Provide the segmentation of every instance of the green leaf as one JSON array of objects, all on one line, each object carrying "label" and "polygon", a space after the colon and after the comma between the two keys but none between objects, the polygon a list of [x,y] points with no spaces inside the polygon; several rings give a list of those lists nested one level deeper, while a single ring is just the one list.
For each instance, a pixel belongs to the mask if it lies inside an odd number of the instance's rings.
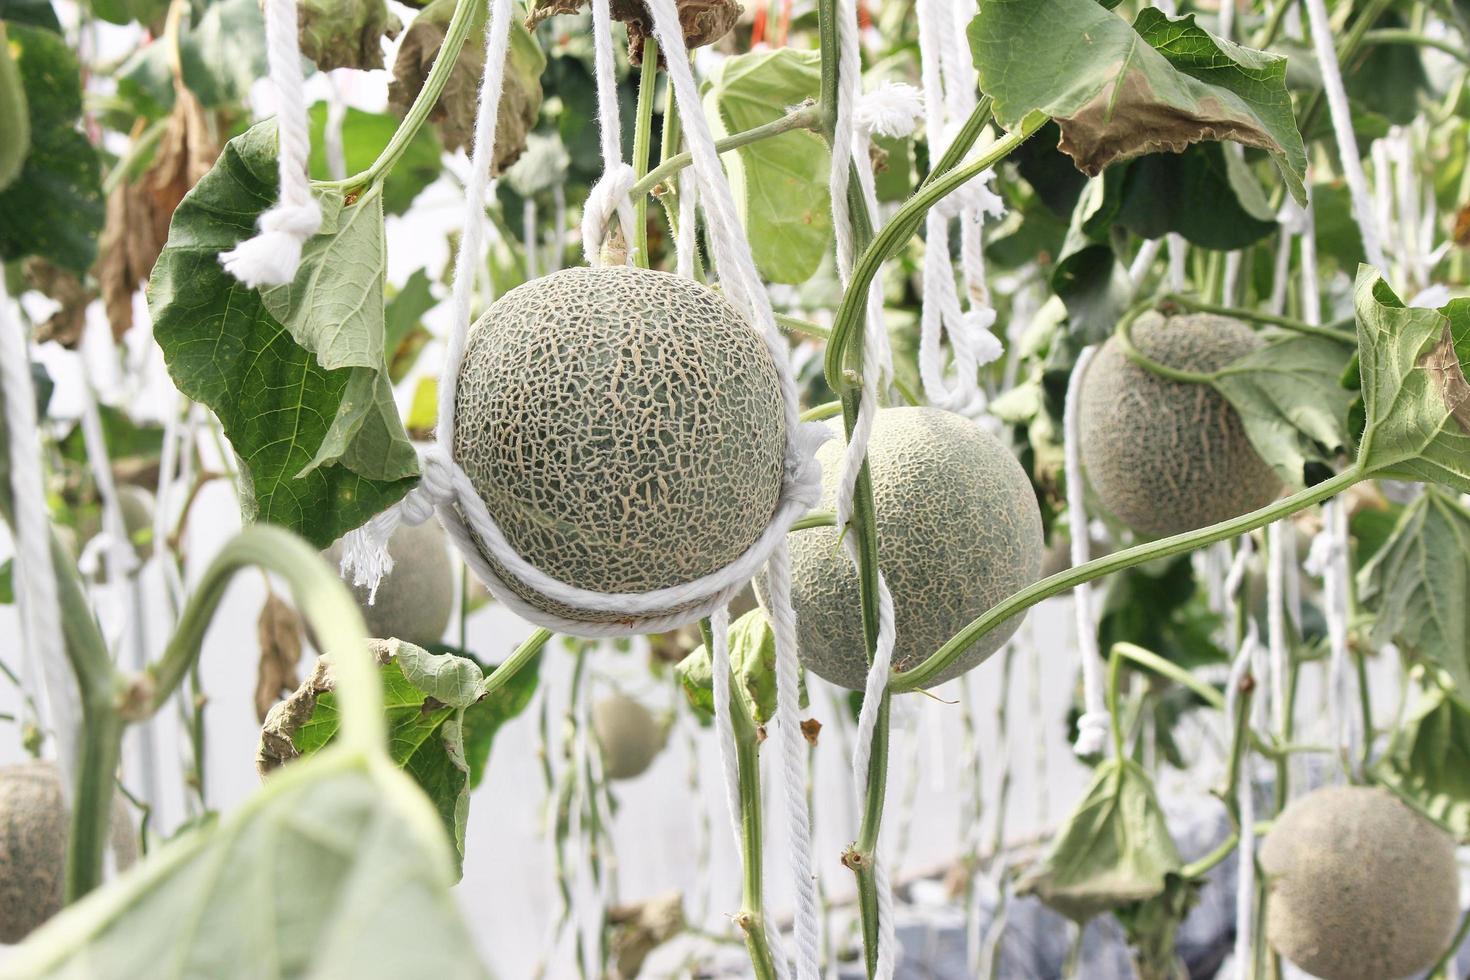
[{"label": "green leaf", "polygon": [[[798,130],[741,147],[735,156],[725,158],[732,187],[760,274],[771,282],[799,284],[813,276],[832,244],[829,190],[830,156],[824,141],[812,131]],[[774,121],[784,115],[787,107],[817,97],[820,87],[820,58],[818,52],[783,48],[734,56],[724,61],[710,82],[704,105],[717,138]]]},{"label": "green leaf", "polygon": [[[384,687],[384,709],[389,731],[389,755],[393,763],[411,775],[432,804],[455,847],[457,866],[463,857],[471,773],[465,757],[464,721],[468,708],[481,698],[483,671],[473,660],[448,654],[434,654],[401,640],[370,640],[370,647],[378,663]],[[320,664],[311,677],[287,699],[272,709],[263,726],[257,768],[266,773],[293,759],[320,752],[334,740],[341,724],[332,677],[327,667]]]},{"label": "green leaf", "polygon": [[247,972],[279,977],[348,976],[369,980],[415,976],[468,979],[489,977],[474,953],[475,943],[449,890],[455,880],[450,852],[421,793],[396,770],[362,754],[331,751],[303,761],[270,778],[240,809],[156,849],[139,867],[62,912],[35,933],[6,960],[6,975],[104,980],[157,975],[164,964],[179,976],[231,977]]},{"label": "green leaf", "polygon": [[[157,459],[161,456],[164,434],[163,427],[153,423],[137,423],[124,412],[107,405],[98,405],[101,427],[109,458],[115,463],[121,460],[140,459]],[[88,459],[84,434],[79,423],[56,445],[63,458],[79,465],[87,465]]]},{"label": "green leaf", "polygon": [[1303,202],[1306,157],[1285,84],[1285,59],[1215,38],[1197,25],[1192,14],[1174,20],[1152,7],[1143,8],[1132,26],[1091,0],[986,0],[968,31],[982,91],[995,99],[995,116],[1003,126],[1014,127],[1031,111],[1041,109],[1061,127],[1061,146],[1085,173],[1097,175],[1111,162],[1159,150],[1178,151],[1200,140],[1228,139],[1269,151],[1295,199]]},{"label": "green leaf", "polygon": [[1405,307],[1375,270],[1365,266],[1359,268],[1355,292],[1361,383],[1366,422],[1359,449],[1359,464],[1373,476],[1441,483],[1462,492],[1470,492],[1470,348],[1470,300],[1454,300],[1440,311]]},{"label": "green leaf", "polygon": [[[527,663],[503,686],[493,693],[480,699],[465,709],[463,719],[464,751],[469,767],[471,789],[478,787],[485,776],[494,739],[500,727],[523,712],[530,703],[538,686],[541,657],[540,653]],[[483,671],[487,677],[496,668],[488,667]]]},{"label": "green leaf", "polygon": [[16,24],[25,24],[49,30],[58,34],[62,34],[62,28],[50,0],[0,0],[0,19]]},{"label": "green leaf", "polygon": [[1442,668],[1451,678],[1458,698],[1470,705],[1470,585],[1470,515],[1446,492],[1432,485],[1403,512],[1392,536],[1358,575],[1361,602],[1377,615],[1372,637],[1376,643],[1393,642],[1405,652]]},{"label": "green leaf", "polygon": [[1470,835],[1470,710],[1439,688],[1432,688],[1423,695],[1413,714],[1395,734],[1389,750],[1374,769],[1379,779],[1407,797],[1428,814],[1448,827],[1455,836],[1462,839]]},{"label": "green leaf", "polygon": [[[404,213],[419,193],[442,173],[442,151],[433,127],[422,127],[410,141],[403,154],[386,178],[382,187],[382,207],[385,213],[395,215]],[[344,163],[348,175],[365,171],[387,145],[398,126],[398,120],[388,113],[372,113],[348,107],[342,120],[342,143]],[[311,130],[311,152],[309,168],[312,177],[321,180],[333,179],[328,165],[324,137],[328,111],[327,102],[317,102],[308,111]]]},{"label": "green leaf", "polygon": [[1155,652],[1188,669],[1226,662],[1228,658],[1215,640],[1222,622],[1220,615],[1210,610],[1205,594],[1199,589],[1190,556],[1186,555],[1147,563],[1126,569],[1110,577],[1099,623],[1099,646],[1106,651],[1119,642],[1129,642]]},{"label": "green leaf", "polygon": [[[217,255],[254,234],[256,217],[274,203],[277,185],[274,124],[268,120],[229,142],[216,165],[183,200],[173,218],[168,241],[154,269],[148,289],[156,336],[176,384],[186,395],[212,408],[241,461],[242,497],[254,517],[294,529],[322,548],[399,499],[413,481],[388,475],[404,472],[406,436],[394,412],[391,419],[383,407],[384,367],[326,370],[269,312],[259,292],[244,286],[222,269]],[[335,232],[326,229],[308,244],[309,251]]]},{"label": "green leaf", "polygon": [[1111,758],[1098,765],[1093,781],[1080,804],[1061,826],[1042,865],[1019,883],[1018,894],[1035,894],[1052,909],[1079,922],[1127,904],[1152,899],[1164,893],[1169,878],[1180,870],[1181,862],[1147,772],[1132,760]]},{"label": "green leaf", "polygon": [[[1409,125],[1419,115],[1421,94],[1433,95],[1434,89],[1427,74],[1419,47],[1407,44],[1383,44],[1368,46],[1344,73],[1344,81],[1348,96],[1352,101],[1398,125]],[[1410,25],[1398,14],[1390,9],[1373,24],[1375,29],[1405,28]]]},{"label": "green leaf", "polygon": [[[253,83],[267,74],[263,17],[259,0],[214,0],[194,22],[180,31],[179,50],[184,84],[207,109],[227,106],[247,100]],[[168,38],[160,37],[135,50],[117,71],[118,92],[141,112],[157,117],[172,108],[175,96],[170,68],[171,53]]]},{"label": "green leaf", "polygon": [[1304,468],[1308,462],[1330,462],[1347,444],[1347,413],[1355,394],[1340,385],[1341,375],[1352,355],[1353,347],[1313,335],[1287,334],[1224,367],[1211,382],[1238,412],[1253,447],[1290,487],[1298,490],[1304,486]]},{"label": "green leaf", "polygon": [[26,96],[31,146],[18,174],[0,193],[0,259],[8,261],[32,255],[40,256],[79,273],[85,273],[96,259],[96,239],[102,228],[104,214],[99,159],[91,143],[76,128],[82,110],[79,62],[63,37],[44,28],[11,22],[7,26],[8,50],[15,60]]},{"label": "green leaf", "polygon": [[[774,716],[776,707],[775,637],[765,613],[756,608],[730,624],[728,646],[732,673],[750,714],[757,724],[765,724]],[[710,657],[706,646],[700,645],[675,667],[690,703],[698,711],[710,717],[714,715],[713,682]]]},{"label": "green leaf", "polygon": [[153,25],[165,15],[169,4],[169,0],[88,0],[93,13],[99,18],[114,24],[124,25],[138,22],[147,27]]},{"label": "green leaf", "polygon": [[18,177],[31,145],[29,113],[23,79],[7,38],[7,28],[4,21],[0,21],[0,131],[8,134],[0,148],[0,191],[5,189]]},{"label": "green leaf", "polygon": [[13,604],[15,600],[13,574],[13,559],[6,559],[0,566],[0,605]]},{"label": "green leaf", "polygon": [[1216,142],[1188,146],[1183,152],[1147,154],[1131,163],[1124,181],[1118,223],[1147,239],[1175,232],[1199,247],[1229,251],[1246,247],[1278,230],[1277,222],[1261,188],[1244,162]]},{"label": "green leaf", "polygon": [[1117,213],[1118,195],[1109,192],[1109,185],[1122,175],[1120,170],[1092,179],[1079,197],[1051,279],[1052,290],[1065,305],[1071,331],[1086,343],[1101,343],[1112,334],[1118,318],[1132,299],[1133,288],[1127,272],[1117,260],[1108,232]]}]

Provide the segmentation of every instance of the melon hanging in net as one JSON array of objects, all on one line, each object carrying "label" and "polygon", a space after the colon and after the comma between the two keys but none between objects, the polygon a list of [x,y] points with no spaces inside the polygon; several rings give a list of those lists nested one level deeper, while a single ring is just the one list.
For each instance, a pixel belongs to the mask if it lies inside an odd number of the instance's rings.
[{"label": "melon hanging in net", "polygon": [[[666,273],[623,267],[567,269],[525,284],[505,294],[474,324],[460,369],[452,452],[513,549],[535,567],[566,584],[595,592],[645,592],[687,583],[723,568],[753,546],[771,521],[780,499],[788,434],[776,364],[761,337],[724,298],[699,283]],[[566,619],[597,623],[618,621],[618,614],[574,608],[539,593],[510,575],[475,535],[482,553],[506,586],[537,609]],[[694,607],[699,596],[667,612]]]}]

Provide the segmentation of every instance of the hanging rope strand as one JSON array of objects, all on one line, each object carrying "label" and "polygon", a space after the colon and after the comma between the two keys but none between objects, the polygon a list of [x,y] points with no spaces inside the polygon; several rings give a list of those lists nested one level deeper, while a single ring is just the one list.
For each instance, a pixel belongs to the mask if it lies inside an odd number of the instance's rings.
[{"label": "hanging rope strand", "polygon": [[593,0],[594,63],[603,172],[600,178],[590,191],[583,210],[582,229],[584,259],[591,265],[601,265],[601,247],[612,218],[615,214],[628,247],[625,260],[631,264],[635,258],[632,250],[635,225],[634,209],[628,195],[637,179],[635,170],[622,157],[620,117],[616,81],[609,0]]},{"label": "hanging rope strand", "polygon": [[[1078,734],[1073,747],[1077,756],[1099,755],[1106,749],[1111,719],[1106,703],[1103,670],[1104,664],[1098,647],[1097,627],[1093,614],[1091,583],[1083,582],[1073,590],[1074,611],[1084,693],[1084,712],[1078,721]],[[1085,505],[1085,486],[1080,453],[1080,413],[1081,389],[1086,370],[1096,351],[1095,347],[1087,346],[1080,354],[1069,379],[1064,406],[1064,465],[1068,522],[1070,535],[1070,559],[1073,567],[1080,567],[1090,559],[1089,529]]]},{"label": "hanging rope strand", "polygon": [[44,706],[43,730],[48,725],[56,738],[58,775],[64,799],[69,805],[73,791],[71,777],[77,757],[78,692],[64,649],[58,590],[51,548],[51,533],[45,493],[39,426],[27,347],[21,324],[12,317],[10,300],[0,277],[0,397],[3,397],[14,510],[16,589],[23,635],[25,681],[39,687],[39,699],[27,688],[27,699]]},{"label": "hanging rope strand", "polygon": [[310,190],[307,167],[310,153],[310,140],[298,35],[297,0],[266,0],[265,13],[269,77],[276,91],[277,105],[279,202],[259,217],[260,233],[219,256],[225,270],[249,287],[287,284],[295,278],[304,245],[319,230],[322,214]]}]

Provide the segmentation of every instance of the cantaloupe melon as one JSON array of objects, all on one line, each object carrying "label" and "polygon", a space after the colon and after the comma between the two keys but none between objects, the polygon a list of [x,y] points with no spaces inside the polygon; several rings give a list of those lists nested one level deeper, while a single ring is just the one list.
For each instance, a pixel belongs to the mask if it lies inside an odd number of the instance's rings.
[{"label": "cantaloupe melon", "polygon": [[[1166,379],[1129,360],[1116,336],[1104,344],[1088,367],[1081,391],[1079,443],[1087,480],[1107,512],[1140,534],[1152,537],[1172,535],[1225,520],[1269,504],[1283,488],[1280,479],[1251,446],[1236,410],[1211,385]],[[1147,312],[1132,325],[1132,340],[1140,353],[1171,368],[1209,373],[1263,346],[1252,330],[1237,320],[1209,314],[1193,314],[1168,318]]]},{"label": "cantaloupe melon", "polygon": [[605,777],[615,780],[630,779],[645,773],[665,744],[665,730],[643,704],[621,693],[614,693],[593,703],[591,710],[591,722],[600,751]]},{"label": "cantaloupe melon", "polygon": [[[65,860],[71,819],[64,802],[58,772],[53,762],[31,761],[0,768],[0,943],[15,944],[60,910],[63,896]],[[125,799],[118,793],[113,802],[110,843],[117,869],[130,867],[137,860],[137,842]]]},{"label": "cantaloupe melon", "polygon": [[[539,569],[572,586],[600,592],[644,592],[689,582],[724,567],[754,544],[771,520],[780,496],[787,431],[776,366],[760,336],[727,301],[703,285],[668,273],[621,267],[567,269],[514,288],[495,303],[472,329],[459,377],[453,453],[515,551]],[[517,581],[491,560],[503,582],[536,608],[573,620],[606,623],[617,615],[570,608]]]},{"label": "cantaloupe melon", "polygon": [[1322,980],[1390,980],[1410,976],[1430,966],[1448,946],[1459,917],[1459,888],[1455,849],[1452,837],[1383,788],[1337,786],[1318,789],[1292,802],[1275,822],[1258,854],[1268,884],[1267,935],[1272,947],[1289,961]]},{"label": "cantaloupe melon", "polygon": [[[447,536],[437,521],[431,520],[416,526],[400,525],[389,540],[389,554],[394,562],[393,570],[381,580],[373,604],[368,604],[369,589],[350,585],[361,609],[368,634],[375,637],[394,638],[419,646],[428,646],[441,642],[453,610],[456,586],[453,562],[447,549]],[[340,540],[322,554],[334,569],[340,564],[343,544]]]},{"label": "cantaloupe melon", "polygon": [[[970,420],[933,408],[890,408],[877,413],[868,455],[876,510],[879,559],[894,600],[896,635],[892,664],[895,671],[915,666],[990,606],[1038,579],[1044,546],[1039,504],[1023,469],[1005,446]],[[833,527],[797,531],[790,537],[793,601],[798,618],[800,653],[803,664],[818,675],[845,688],[862,689],[868,669],[856,575]],[[937,684],[973,668],[997,650],[1021,623],[1017,616],[986,635],[933,681]],[[823,467],[824,508],[832,509],[844,446],[840,438],[825,443],[818,455]]]}]

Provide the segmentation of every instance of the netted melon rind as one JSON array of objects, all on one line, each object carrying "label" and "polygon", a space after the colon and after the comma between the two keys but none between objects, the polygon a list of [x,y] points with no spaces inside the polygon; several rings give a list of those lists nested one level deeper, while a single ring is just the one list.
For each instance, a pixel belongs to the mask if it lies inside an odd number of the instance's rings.
[{"label": "netted melon rind", "polygon": [[1415,975],[1432,964],[1449,944],[1459,916],[1459,886],[1454,841],[1449,835],[1381,787],[1336,786],[1319,789],[1292,802],[1275,821],[1258,855],[1269,889],[1267,932],[1271,945],[1285,958],[1323,980],[1384,980]]},{"label": "netted melon rind", "polygon": [[664,746],[664,732],[648,708],[639,702],[620,693],[614,693],[594,703],[591,709],[591,723],[599,746],[605,778],[616,780],[630,779],[645,773]]},{"label": "netted melon rind", "polygon": [[[70,830],[70,819],[62,795],[56,764],[46,761],[31,761],[0,768],[0,944],[15,944],[59,911],[62,904],[67,842]],[[110,844],[118,870],[129,868],[137,860],[137,842],[126,803],[120,795],[113,796]]]},{"label": "netted melon rind", "polygon": [[[360,607],[368,634],[377,637],[392,637],[423,647],[440,643],[451,618],[456,588],[454,566],[448,550],[447,535],[435,519],[419,525],[400,525],[391,536],[387,549],[395,567],[380,581],[373,603],[369,603],[370,589],[349,584]],[[322,554],[335,570],[342,558],[343,543],[340,539]]]},{"label": "netted melon rind", "polygon": [[[1168,380],[1128,360],[1117,337],[1101,346],[1083,378],[1080,411],[1080,449],[1088,482],[1107,511],[1138,533],[1152,537],[1172,535],[1223,521],[1269,504],[1282,490],[1281,480],[1252,447],[1236,410],[1211,385]],[[1193,314],[1168,318],[1149,312],[1133,323],[1132,339],[1139,352],[1167,366],[1202,373],[1212,372],[1264,345],[1249,327],[1234,319],[1208,314]]]},{"label": "netted melon rind", "polygon": [[[960,629],[997,602],[1038,579],[1044,543],[1039,504],[1023,469],[1005,446],[970,420],[933,408],[894,408],[878,411],[868,454],[876,512],[880,562],[894,600],[896,635],[892,664],[896,671],[916,666]],[[802,663],[822,678],[847,688],[862,689],[868,671],[856,575],[833,527],[797,531],[789,537],[793,594]],[[1017,630],[1022,618],[1017,616],[986,635],[931,683],[937,684],[966,672],[993,654]],[[817,453],[823,467],[823,509],[832,509],[844,446],[840,438],[827,442]]]},{"label": "netted melon rind", "polygon": [[[597,592],[645,592],[691,582],[726,566],[756,543],[777,509],[782,486],[787,431],[778,373],[763,339],[724,298],[698,283],[665,273],[624,267],[568,269],[517,287],[492,305],[471,332],[459,378],[453,452],[513,549],[535,567],[572,586]],[[564,619],[598,623],[618,621],[618,615],[578,609],[540,594],[510,576],[481,543],[481,552],[507,587],[536,608]]]}]

